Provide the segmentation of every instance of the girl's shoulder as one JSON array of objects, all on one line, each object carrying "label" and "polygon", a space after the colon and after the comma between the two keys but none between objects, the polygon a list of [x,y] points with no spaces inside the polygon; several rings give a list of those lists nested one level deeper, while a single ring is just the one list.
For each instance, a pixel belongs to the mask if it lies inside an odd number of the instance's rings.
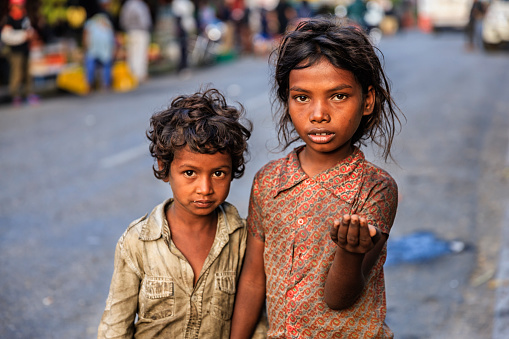
[{"label": "girl's shoulder", "polygon": [[296,155],[294,150],[285,156],[278,159],[269,161],[269,162],[260,168],[256,175],[257,178],[264,178],[268,177],[279,176],[282,171],[288,166],[292,166],[294,162]]},{"label": "girl's shoulder", "polygon": [[393,187],[397,190],[397,184],[395,180],[389,173],[389,172],[367,160],[365,160],[363,175],[365,181],[371,181],[380,185],[386,186]]}]

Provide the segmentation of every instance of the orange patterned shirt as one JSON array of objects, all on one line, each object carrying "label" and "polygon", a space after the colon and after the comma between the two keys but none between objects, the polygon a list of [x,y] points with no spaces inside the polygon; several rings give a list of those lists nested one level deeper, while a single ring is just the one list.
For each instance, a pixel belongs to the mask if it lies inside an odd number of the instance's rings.
[{"label": "orange patterned shirt", "polygon": [[393,223],[397,207],[397,185],[388,173],[367,161],[359,149],[332,168],[311,178],[302,170],[298,157],[299,147],[284,158],[268,163],[255,176],[251,194],[248,221],[248,227],[252,235],[265,242],[264,256],[266,279],[266,293],[269,324],[268,338],[394,338],[393,332],[385,324],[386,304],[383,265],[387,255],[386,246],[367,278],[366,287],[355,304],[348,309],[338,311],[330,309],[324,301],[324,287],[328,271],[332,263],[337,245],[330,238],[329,231],[334,219],[345,213],[358,214],[366,217],[368,222],[388,234]]}]

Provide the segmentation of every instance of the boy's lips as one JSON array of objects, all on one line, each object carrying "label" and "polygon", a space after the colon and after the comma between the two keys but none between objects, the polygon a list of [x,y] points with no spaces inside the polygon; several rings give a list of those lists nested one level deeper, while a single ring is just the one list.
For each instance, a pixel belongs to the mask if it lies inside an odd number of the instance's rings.
[{"label": "boy's lips", "polygon": [[309,133],[308,134],[309,139],[315,143],[327,143],[331,141],[331,140],[335,135],[336,134],[331,132],[325,131],[313,131]]},{"label": "boy's lips", "polygon": [[214,204],[214,201],[210,200],[196,200],[192,202],[198,207],[202,207],[204,208],[209,207]]}]

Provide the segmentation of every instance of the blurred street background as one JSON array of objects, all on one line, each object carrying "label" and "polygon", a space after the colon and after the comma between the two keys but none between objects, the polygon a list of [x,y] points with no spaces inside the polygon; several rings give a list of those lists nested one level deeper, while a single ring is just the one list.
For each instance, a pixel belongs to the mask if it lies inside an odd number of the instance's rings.
[{"label": "blurred street background", "polygon": [[[276,128],[271,116],[269,52],[279,36],[282,17],[277,17],[282,5],[289,28],[299,19],[325,12],[344,17],[352,14],[352,1],[310,1],[306,10],[302,1],[148,1],[153,21],[148,57],[148,78],[136,79],[125,66],[125,33],[118,27],[118,15],[124,2],[118,1],[26,1],[27,9],[40,23],[38,38],[30,47],[30,72],[37,101],[14,101],[8,90],[9,58],[4,45],[0,68],[0,338],[94,338],[104,308],[113,269],[115,244],[130,222],[150,211],[155,205],[171,195],[170,186],[154,178],[145,134],[151,114],[166,107],[175,95],[193,92],[207,85],[221,89],[231,103],[241,102],[255,127],[249,143],[251,154],[244,177],[233,182],[229,199],[245,217],[253,174],[266,162],[285,155],[277,150]],[[450,338],[509,338],[509,58],[506,1],[482,1],[481,12],[472,23],[472,1],[440,1],[441,7],[429,1],[369,1],[357,25],[367,29],[381,52],[397,103],[407,118],[394,141],[394,162],[385,163],[369,145],[365,150],[368,159],[389,171],[400,186],[400,204],[389,242],[389,255],[386,266],[387,322],[399,339]],[[104,3],[115,27],[116,63],[125,72],[115,73],[110,87],[87,83],[84,77],[84,51],[80,41],[84,23]],[[72,5],[74,22],[50,17]],[[176,12],[186,16],[185,35],[179,30]],[[7,14],[10,0],[0,3]],[[182,36],[186,37],[184,54],[181,47]],[[502,33],[495,33],[499,23]]]}]

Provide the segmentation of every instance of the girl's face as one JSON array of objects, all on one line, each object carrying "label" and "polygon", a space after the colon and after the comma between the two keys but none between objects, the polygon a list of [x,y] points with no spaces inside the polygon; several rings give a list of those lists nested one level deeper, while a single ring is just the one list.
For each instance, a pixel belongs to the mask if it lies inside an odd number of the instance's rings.
[{"label": "girl's face", "polygon": [[362,116],[371,114],[374,106],[374,89],[370,86],[367,94],[363,96],[361,85],[356,80],[352,72],[337,68],[330,63],[327,59],[323,58],[318,62],[306,68],[291,70],[289,77],[289,97],[288,107],[290,116],[294,126],[301,139],[306,143],[307,147],[302,151],[307,159],[323,160],[325,156],[334,163],[347,157],[354,150],[349,142],[359,126]]}]

